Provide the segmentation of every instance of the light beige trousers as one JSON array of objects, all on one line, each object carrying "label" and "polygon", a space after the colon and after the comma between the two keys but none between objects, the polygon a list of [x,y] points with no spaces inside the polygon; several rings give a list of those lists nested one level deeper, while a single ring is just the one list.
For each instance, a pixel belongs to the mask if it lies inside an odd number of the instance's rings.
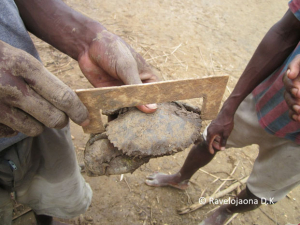
[{"label": "light beige trousers", "polygon": [[23,140],[6,149],[0,154],[0,224],[11,224],[12,216],[12,203],[10,192],[14,191],[17,202],[28,205],[38,214],[42,214],[67,219],[75,217],[85,212],[91,203],[92,195],[92,191],[89,185],[85,181],[80,172],[71,138],[69,126],[59,130],[47,128],[42,134],[36,137],[30,137]]},{"label": "light beige trousers", "polygon": [[[283,198],[294,188],[300,184],[300,145],[297,144],[287,139],[277,137],[266,132],[259,124],[252,94],[250,94],[240,105],[234,117],[234,128],[227,141],[226,148],[240,148],[254,144],[259,145],[259,154],[254,163],[253,169],[247,182],[247,186],[254,195],[265,200],[276,202]],[[207,127],[203,133],[204,138],[206,139]]]}]

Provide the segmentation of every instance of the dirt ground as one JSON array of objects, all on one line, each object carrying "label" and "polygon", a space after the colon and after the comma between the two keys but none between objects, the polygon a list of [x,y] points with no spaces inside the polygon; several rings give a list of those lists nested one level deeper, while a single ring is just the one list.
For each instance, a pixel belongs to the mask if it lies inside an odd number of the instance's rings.
[{"label": "dirt ground", "polygon": [[[246,1],[216,0],[181,1],[177,0],[150,0],[136,1],[124,0],[120,1],[114,0],[65,0],[71,7],[100,22],[110,31],[120,36],[131,45],[153,66],[157,69],[162,80],[171,80],[220,75],[229,75],[230,79],[223,100],[227,98],[257,46],[263,36],[272,25],[281,18],[287,9],[287,0]],[[155,171],[170,173],[176,172],[184,162],[189,149],[175,155],[151,160],[132,174],[125,174],[122,181],[119,175],[107,177],[87,177],[84,172],[83,175],[94,191],[92,205],[85,214],[68,222],[75,224],[139,224],[143,225],[150,224],[168,225],[189,224],[197,224],[209,215],[217,205],[210,204],[189,214],[179,215],[176,210],[199,201],[199,197],[211,195],[222,183],[222,179],[226,179],[236,165],[238,165],[236,171],[232,177],[238,180],[249,175],[255,158],[257,154],[257,146],[250,146],[242,149],[230,149],[217,155],[212,162],[194,175],[189,187],[185,192],[168,187],[160,188],[147,187],[144,183],[145,177]],[[296,188],[287,197],[275,205],[263,206],[257,210],[239,215],[232,220],[229,224],[296,224],[300,223],[299,209],[300,189]],[[35,38],[35,43],[45,66],[73,89],[87,88],[91,86],[82,74],[76,62],[43,42]],[[71,129],[79,163],[83,162],[84,147],[90,136],[83,133],[81,127],[71,123]],[[234,181],[227,181],[222,189],[230,185]],[[227,198],[231,197],[237,192],[232,192]],[[204,126],[210,121],[204,121]],[[198,100],[191,103],[197,104]],[[216,181],[216,177],[221,178]]]}]

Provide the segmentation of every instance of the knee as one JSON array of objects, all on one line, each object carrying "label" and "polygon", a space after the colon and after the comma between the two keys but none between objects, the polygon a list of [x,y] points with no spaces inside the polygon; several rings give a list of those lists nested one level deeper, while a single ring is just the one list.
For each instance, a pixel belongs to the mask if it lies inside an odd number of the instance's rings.
[{"label": "knee", "polygon": [[[86,212],[91,203],[92,197],[92,191],[88,183],[79,182],[77,183],[69,183],[66,189],[65,186],[55,190],[56,191],[49,191],[43,192],[43,200],[36,201],[35,199],[28,202],[27,200],[27,204],[34,210],[36,214],[41,215],[46,215],[63,219],[70,219],[78,216]],[[56,188],[52,188],[53,190]]]},{"label": "knee", "polygon": [[68,219],[73,218],[82,214],[86,212],[90,205],[92,200],[92,191],[89,184],[86,183],[84,188],[77,194],[73,194],[69,197],[71,198],[66,199],[67,205],[67,207],[63,206],[61,209],[61,212],[65,215],[62,215],[62,218]]}]

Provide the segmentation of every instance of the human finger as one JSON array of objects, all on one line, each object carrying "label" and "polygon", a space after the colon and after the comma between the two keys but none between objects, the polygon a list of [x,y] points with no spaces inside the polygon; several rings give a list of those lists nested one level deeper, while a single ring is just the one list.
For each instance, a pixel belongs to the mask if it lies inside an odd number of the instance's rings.
[{"label": "human finger", "polygon": [[291,113],[293,112],[289,112],[289,115],[294,121],[299,122],[300,122],[300,115],[294,114]]},{"label": "human finger", "polygon": [[225,139],[224,135],[219,142],[220,143],[219,148],[221,151],[225,150],[226,145],[227,141],[227,136]]},{"label": "human finger", "polygon": [[[290,74],[290,70],[287,70],[286,74],[283,77],[283,81],[285,88],[286,91],[290,93],[294,96],[300,98],[300,92],[299,90],[300,86],[300,82],[296,79],[292,80],[288,75]],[[298,83],[299,87],[297,85]]]},{"label": "human finger", "polygon": [[147,104],[145,105],[140,105],[136,106],[139,110],[145,113],[152,113],[156,111],[157,109],[157,104]]},{"label": "human finger", "polygon": [[[119,56],[117,60],[116,71],[121,80],[126,84],[141,84],[143,83],[140,76],[138,69],[137,63],[135,59],[126,45],[122,42],[118,40],[117,39],[118,53],[117,53]],[[156,111],[157,107],[158,106],[155,103],[151,104],[137,106],[138,109],[146,113],[152,113]],[[143,77],[145,79],[147,78],[147,74],[144,74]]]},{"label": "human finger", "polygon": [[[39,79],[34,79],[34,85],[29,84],[35,92],[42,96],[50,103],[56,107],[56,108],[65,113],[76,123],[80,125],[88,125],[88,112],[86,108],[75,93],[74,91],[69,88],[69,87],[43,67],[42,72],[43,76],[40,76]],[[60,122],[66,121],[65,120],[62,114],[55,111],[57,120],[58,118]]]},{"label": "human finger", "polygon": [[295,99],[289,92],[285,91],[284,96],[286,102],[289,108],[289,117],[295,121],[299,121],[300,109],[300,102]]},{"label": "human finger", "polygon": [[283,80],[282,78],[286,91],[287,91],[291,93],[296,94],[296,92],[292,92],[290,91],[294,89],[292,88],[295,88],[296,90],[294,91],[296,91],[298,90],[294,87],[294,85],[292,79],[288,77],[288,74],[290,74],[290,70],[289,69],[283,77]]},{"label": "human finger", "polygon": [[133,56],[137,63],[140,78],[144,84],[145,83],[158,82],[159,80],[159,79],[154,68],[149,65],[142,56],[129,46],[128,46]]},{"label": "human finger", "polygon": [[[98,87],[125,85],[140,84],[154,80],[149,74],[142,59],[133,57],[136,55],[135,51],[120,38],[116,35],[115,35],[105,30],[100,33],[90,46],[89,51],[79,57],[79,64],[82,71],[93,86]],[[155,103],[150,105],[138,106],[141,111],[148,113],[154,112],[156,110]]]},{"label": "human finger", "polygon": [[[296,106],[297,104],[296,98],[291,95],[292,94],[287,91],[284,92],[284,97],[285,101],[288,106],[290,110],[294,110],[294,108],[295,104]],[[296,110],[298,108],[296,107],[295,107]]]},{"label": "human finger", "polygon": [[300,69],[300,55],[297,55],[291,62],[288,66],[287,73],[288,78],[293,79],[294,79],[299,75]]},{"label": "human finger", "polygon": [[208,138],[208,142],[209,152],[212,154],[214,154],[217,149],[218,151],[219,146],[217,138],[219,137],[218,135],[214,135],[212,138]]},{"label": "human finger", "polygon": [[23,95],[19,96],[17,100],[13,100],[9,103],[14,107],[20,109],[30,115],[38,121],[45,125],[47,127],[60,129],[64,127],[68,124],[68,118],[66,114],[61,110],[59,109],[47,100],[46,100],[32,89],[28,88],[27,91],[26,95]]},{"label": "human finger", "polygon": [[[12,85],[3,85],[1,92],[6,94],[1,98],[1,102],[6,105],[12,107],[20,109],[24,112],[30,115],[37,120],[46,126],[52,128],[63,128],[68,122],[68,118],[65,113],[56,107],[38,93],[33,90],[24,80],[23,78],[14,76],[6,76],[6,82],[10,84],[15,84],[17,88],[13,88]],[[1,110],[5,113],[4,109]]]},{"label": "human finger", "polygon": [[14,136],[18,134],[18,131],[16,131],[9,127],[5,125],[0,123],[0,137],[10,137]]},{"label": "human finger", "polygon": [[1,105],[1,110],[0,115],[1,115],[0,119],[0,123],[1,123],[8,127],[12,128],[12,129],[17,131],[23,133],[28,136],[35,136],[43,132],[44,126],[39,122],[31,116],[23,111],[16,108],[10,107],[6,105]]},{"label": "human finger", "polygon": [[283,81],[287,90],[292,93],[295,97],[300,98],[300,76],[300,55],[297,55],[291,62],[288,66],[286,73],[284,76],[284,80]]},{"label": "human finger", "polygon": [[[7,73],[5,77],[1,77],[4,88],[8,88],[12,85],[5,79],[10,76],[11,81],[16,81],[16,83],[12,83],[16,88],[17,91],[21,91],[26,97],[27,88],[32,89],[39,95],[40,95],[54,106],[68,115],[75,123],[80,124],[86,124],[88,120],[88,111],[75,93],[70,88],[51,73],[42,65],[42,63],[32,56],[24,51],[15,48],[3,42],[0,42],[2,49],[2,53],[7,55],[14,59],[12,65],[8,63],[8,69],[3,71]],[[21,89],[18,87],[23,85],[24,88],[24,83],[26,83],[26,89]],[[5,60],[1,63],[5,64],[7,62]],[[15,80],[15,78],[20,78],[22,79]],[[3,58],[5,59],[9,57]]]}]

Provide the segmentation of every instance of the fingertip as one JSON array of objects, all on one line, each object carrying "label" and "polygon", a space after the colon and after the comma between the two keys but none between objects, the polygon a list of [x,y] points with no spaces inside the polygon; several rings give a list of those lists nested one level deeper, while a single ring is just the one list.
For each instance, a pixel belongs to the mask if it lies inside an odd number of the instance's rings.
[{"label": "fingertip", "polygon": [[21,133],[25,133],[24,134],[29,136],[32,137],[38,136],[40,134],[44,131],[44,126],[40,124],[36,124],[29,129],[26,126],[25,129],[22,131],[20,130]]},{"label": "fingertip", "polygon": [[298,75],[296,71],[298,70],[293,69],[295,70],[288,69],[286,73],[286,75],[289,79],[294,80],[297,76]]},{"label": "fingertip", "polygon": [[292,114],[292,118],[294,121],[298,121],[298,117],[295,113],[293,116]]},{"label": "fingertip", "polygon": [[295,112],[298,113],[299,113],[300,109],[300,106],[298,105],[293,105],[292,107]]},{"label": "fingertip", "polygon": [[87,119],[81,123],[80,126],[84,127],[88,125],[89,125],[90,121],[91,120]]},{"label": "fingertip", "polygon": [[298,89],[297,88],[293,88],[292,87],[291,92],[295,97],[297,97],[298,91]]},{"label": "fingertip", "polygon": [[291,69],[288,69],[286,73],[287,78],[291,79],[295,79],[296,77],[296,76],[295,72],[292,72],[295,70],[291,71]]},{"label": "fingertip", "polygon": [[157,108],[157,104],[148,104],[144,106],[151,110],[156,110]]},{"label": "fingertip", "polygon": [[136,107],[141,111],[145,113],[154,113],[157,109],[157,104],[149,104],[145,105],[140,105]]},{"label": "fingertip", "polygon": [[286,74],[289,79],[290,77],[289,78],[290,73],[291,70],[289,68],[286,73]]}]

